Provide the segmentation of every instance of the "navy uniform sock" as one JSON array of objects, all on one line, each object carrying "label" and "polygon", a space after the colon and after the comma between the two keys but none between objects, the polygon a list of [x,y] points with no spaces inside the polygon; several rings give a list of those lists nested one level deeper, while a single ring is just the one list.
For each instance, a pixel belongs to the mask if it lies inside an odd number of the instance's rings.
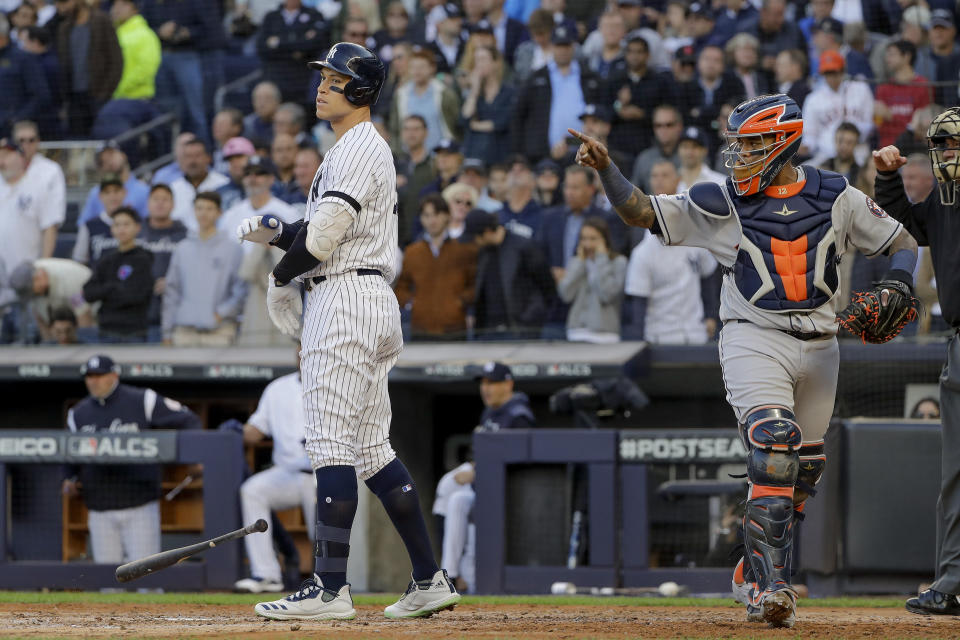
[{"label": "navy uniform sock", "polygon": [[324,588],[337,591],[346,583],[346,573],[350,534],[358,503],[358,488],[354,466],[338,465],[318,468],[315,472],[317,480],[317,511],[316,516],[315,571],[322,581]]},{"label": "navy uniform sock", "polygon": [[405,545],[411,560],[413,577],[415,581],[430,580],[439,569],[435,560],[416,488],[408,471],[399,459],[395,459],[366,481],[367,486],[380,500]]}]

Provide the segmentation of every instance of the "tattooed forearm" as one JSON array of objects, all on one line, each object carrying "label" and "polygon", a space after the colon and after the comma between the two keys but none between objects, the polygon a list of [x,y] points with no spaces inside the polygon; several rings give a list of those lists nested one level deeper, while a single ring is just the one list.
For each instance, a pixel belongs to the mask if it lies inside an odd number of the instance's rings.
[{"label": "tattooed forearm", "polygon": [[614,208],[621,218],[627,225],[651,228],[655,221],[655,213],[649,196],[645,194],[638,188],[634,187],[632,194],[626,202]]}]

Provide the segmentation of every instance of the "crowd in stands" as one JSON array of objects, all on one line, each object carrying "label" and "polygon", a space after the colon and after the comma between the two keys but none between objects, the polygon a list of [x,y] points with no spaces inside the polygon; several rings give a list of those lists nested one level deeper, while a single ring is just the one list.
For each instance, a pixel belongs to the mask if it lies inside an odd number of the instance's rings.
[{"label": "crowd in stands", "polygon": [[[392,146],[397,171],[400,269],[394,284],[411,340],[558,339],[597,342],[640,339],[669,343],[701,343],[717,335],[720,270],[706,251],[661,247],[656,238],[623,224],[603,194],[595,173],[573,164],[577,143],[566,131],[578,128],[606,143],[617,165],[646,193],[675,193],[701,181],[723,182],[727,174],[720,155],[727,116],[738,102],[764,93],[785,92],[801,104],[806,119],[800,161],[843,173],[852,185],[872,194],[871,149],[894,143],[912,160],[903,170],[908,195],[921,200],[933,186],[924,133],[934,114],[959,102],[960,59],[955,4],[941,0],[696,0],[389,0],[190,0],[0,0],[0,342],[162,342],[178,345],[286,344],[265,315],[265,282],[280,250],[236,242],[233,229],[246,216],[270,213],[290,222],[302,217],[313,177],[336,136],[312,115],[318,76],[305,65],[340,40],[372,48],[388,66],[387,81],[373,110],[374,123]],[[38,150],[40,140],[102,140],[96,159],[97,183],[69,215],[64,170]],[[153,158],[116,137],[166,112],[176,115],[182,133],[167,142],[173,161],[152,171],[135,171]],[[883,264],[849,257],[849,288],[863,288]],[[243,91],[214,102],[215,90],[255,70],[261,75]],[[917,290],[929,300],[935,286],[921,259]],[[933,303],[923,330],[940,330]]]}]

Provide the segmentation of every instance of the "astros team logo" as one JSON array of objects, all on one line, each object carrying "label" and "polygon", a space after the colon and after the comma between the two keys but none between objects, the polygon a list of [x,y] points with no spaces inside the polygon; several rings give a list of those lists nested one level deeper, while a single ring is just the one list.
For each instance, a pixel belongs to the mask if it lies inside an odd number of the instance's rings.
[{"label": "astros team logo", "polygon": [[869,212],[876,217],[881,218],[886,218],[887,216],[886,212],[878,205],[867,195],[866,200]]}]

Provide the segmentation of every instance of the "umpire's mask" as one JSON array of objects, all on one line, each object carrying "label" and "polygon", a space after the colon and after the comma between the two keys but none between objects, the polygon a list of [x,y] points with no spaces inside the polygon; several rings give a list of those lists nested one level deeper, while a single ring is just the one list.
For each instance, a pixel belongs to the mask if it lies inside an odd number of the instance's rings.
[{"label": "umpire's mask", "polygon": [[958,189],[960,185],[960,107],[951,107],[934,118],[928,129],[928,151],[934,175],[937,181],[942,204],[951,206],[956,204]]}]

